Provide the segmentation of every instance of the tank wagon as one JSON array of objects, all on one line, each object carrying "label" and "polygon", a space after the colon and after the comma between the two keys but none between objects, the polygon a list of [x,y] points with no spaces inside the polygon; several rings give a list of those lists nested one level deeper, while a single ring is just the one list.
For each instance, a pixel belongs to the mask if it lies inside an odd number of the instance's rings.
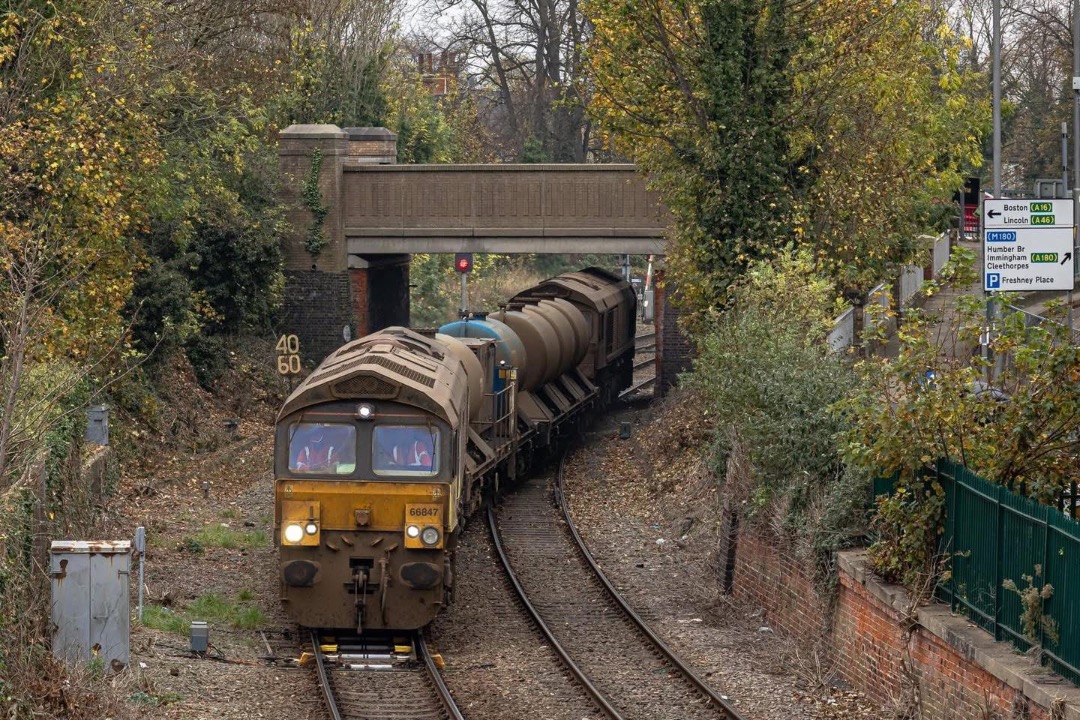
[{"label": "tank wagon", "polygon": [[282,602],[291,619],[306,627],[366,630],[413,630],[428,624],[453,595],[455,544],[467,518],[489,497],[521,474],[632,381],[636,300],[629,283],[597,267],[554,277],[513,297],[495,312],[450,323],[432,332],[393,327],[348,343],[327,357],[287,399],[277,418],[275,434],[275,543],[279,546]]}]

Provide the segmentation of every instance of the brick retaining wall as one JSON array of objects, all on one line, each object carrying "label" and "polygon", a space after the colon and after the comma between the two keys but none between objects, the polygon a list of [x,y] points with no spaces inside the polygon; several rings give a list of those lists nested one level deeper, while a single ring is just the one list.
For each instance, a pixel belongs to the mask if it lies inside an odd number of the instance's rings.
[{"label": "brick retaining wall", "polygon": [[354,329],[357,322],[353,312],[350,272],[299,271],[285,270],[285,306],[280,328],[281,333],[294,333],[299,337],[301,345],[301,356],[305,364],[313,366],[344,343],[343,330],[347,325]]},{"label": "brick retaining wall", "polygon": [[[845,551],[838,556],[839,590],[831,609],[813,582],[806,564],[769,537],[743,530],[738,541],[734,594],[746,606],[761,610],[766,624],[804,643],[823,645],[825,658],[847,682],[890,711],[901,697],[918,699],[923,719],[982,720],[989,718],[1080,719],[1080,690],[1003,643],[995,643],[990,635],[938,603],[918,608],[911,617],[908,596],[902,588],[882,582],[872,574],[863,551]],[[1059,699],[1060,714],[1050,713],[1055,699]]]}]

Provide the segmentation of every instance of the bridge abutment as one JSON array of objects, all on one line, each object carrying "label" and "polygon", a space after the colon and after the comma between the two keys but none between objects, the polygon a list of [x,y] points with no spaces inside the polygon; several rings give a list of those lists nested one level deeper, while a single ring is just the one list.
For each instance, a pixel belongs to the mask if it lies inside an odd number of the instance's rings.
[{"label": "bridge abutment", "polygon": [[409,273],[410,255],[377,255],[373,256],[350,256],[349,260],[352,303],[353,312],[356,319],[356,338],[395,325],[408,326],[410,321]]},{"label": "bridge abutment", "polygon": [[656,338],[655,395],[664,397],[677,383],[679,373],[691,370],[694,351],[693,343],[678,326],[680,312],[673,300],[677,299],[678,288],[673,281],[664,277],[663,271],[658,271],[654,294],[655,312],[654,319]]},{"label": "bridge abutment", "polygon": [[349,256],[343,223],[344,165],[345,161],[384,164],[395,162],[396,136],[383,128],[349,128],[346,132],[333,125],[293,125],[280,133],[279,162],[282,177],[281,194],[290,228],[281,243],[285,262],[284,329],[300,338],[304,359],[315,363],[350,339],[393,325],[409,325],[409,254],[362,257]]}]

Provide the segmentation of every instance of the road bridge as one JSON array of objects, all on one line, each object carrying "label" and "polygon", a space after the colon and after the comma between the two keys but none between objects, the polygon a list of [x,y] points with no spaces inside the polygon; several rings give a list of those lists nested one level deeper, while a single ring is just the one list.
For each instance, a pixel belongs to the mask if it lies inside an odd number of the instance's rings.
[{"label": "road bridge", "polygon": [[670,216],[632,164],[396,165],[396,135],[383,128],[342,128],[332,125],[292,125],[279,134],[279,164],[282,178],[281,193],[290,226],[282,240],[286,278],[284,327],[300,336],[308,360],[319,360],[346,340],[386,327],[409,324],[409,257],[416,253],[664,254],[664,236]]}]

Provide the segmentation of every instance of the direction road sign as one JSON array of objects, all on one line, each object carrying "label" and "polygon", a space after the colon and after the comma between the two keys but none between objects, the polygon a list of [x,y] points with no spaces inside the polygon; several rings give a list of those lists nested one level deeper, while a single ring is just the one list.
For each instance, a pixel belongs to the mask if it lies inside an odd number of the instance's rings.
[{"label": "direction road sign", "polygon": [[[1019,226],[1009,230],[986,230],[984,234],[984,289],[1002,291],[1073,290],[1073,227],[1045,227]],[[1037,201],[1019,201],[1033,203]],[[1017,201],[1006,201],[1011,204]]]},{"label": "direction road sign", "polygon": [[1074,223],[1073,201],[1068,199],[1047,200],[1025,199],[1018,200],[1002,199],[988,199],[984,202],[983,215],[985,228],[1060,227],[1072,227]]}]

